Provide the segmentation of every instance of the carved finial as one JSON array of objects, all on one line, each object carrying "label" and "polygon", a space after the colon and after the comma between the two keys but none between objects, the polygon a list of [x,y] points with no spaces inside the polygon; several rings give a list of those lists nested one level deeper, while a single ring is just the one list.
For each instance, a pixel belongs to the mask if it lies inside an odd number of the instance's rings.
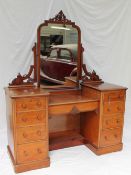
[{"label": "carved finial", "polygon": [[50,19],[49,21],[52,22],[71,22],[71,20],[68,20],[64,14],[62,10],[55,16],[55,17]]}]

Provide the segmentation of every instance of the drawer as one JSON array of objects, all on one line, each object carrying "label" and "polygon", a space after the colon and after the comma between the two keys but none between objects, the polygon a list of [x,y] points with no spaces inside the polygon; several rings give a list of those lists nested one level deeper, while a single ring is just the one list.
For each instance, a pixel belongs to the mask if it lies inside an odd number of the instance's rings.
[{"label": "drawer", "polygon": [[46,102],[45,98],[38,97],[34,97],[32,98],[21,98],[16,100],[16,111],[21,111],[34,110],[45,109],[46,107]]},{"label": "drawer", "polygon": [[48,142],[46,141],[42,141],[44,142],[38,142],[26,144],[20,145],[17,146],[17,163],[23,163],[35,161],[39,160],[43,160],[47,158],[48,156]]},{"label": "drawer", "polygon": [[112,117],[114,118],[108,117],[110,118],[107,117],[103,119],[103,127],[101,128],[106,129],[118,127],[122,127],[123,125],[123,118],[121,114],[119,117]]},{"label": "drawer", "polygon": [[124,102],[122,101],[115,101],[113,102],[105,102],[103,108],[103,113],[105,114],[120,113],[124,112]]},{"label": "drawer", "polygon": [[112,101],[120,101],[124,100],[125,96],[125,91],[121,90],[120,91],[116,91],[108,92],[104,93],[104,101],[109,101],[107,102]]},{"label": "drawer", "polygon": [[18,113],[17,111],[16,118],[16,123],[18,127],[21,126],[35,125],[38,124],[46,123],[46,112],[45,110],[41,110],[41,111],[24,112],[20,112]]},{"label": "drawer", "polygon": [[45,124],[43,125],[42,125],[27,127],[17,128],[17,143],[20,144],[21,144],[29,142],[36,141],[44,139],[47,139],[47,135],[46,126]]},{"label": "drawer", "polygon": [[122,139],[122,129],[120,128],[116,128],[118,129],[113,129],[101,131],[100,145],[101,147],[113,145],[121,143]]}]

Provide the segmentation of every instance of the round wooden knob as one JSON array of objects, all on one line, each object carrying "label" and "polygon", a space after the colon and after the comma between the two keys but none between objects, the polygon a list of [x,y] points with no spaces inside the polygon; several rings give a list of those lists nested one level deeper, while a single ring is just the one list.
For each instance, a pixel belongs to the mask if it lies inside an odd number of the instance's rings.
[{"label": "round wooden knob", "polygon": [[106,125],[110,124],[108,123],[110,122],[106,121]]},{"label": "round wooden knob", "polygon": [[41,120],[41,116],[37,115],[37,120]]},{"label": "round wooden knob", "polygon": [[117,110],[120,111],[122,109],[118,106],[117,105]]},{"label": "round wooden knob", "polygon": [[118,137],[117,134],[114,134],[114,137],[117,138]]},{"label": "round wooden knob", "polygon": [[26,109],[27,107],[27,105],[25,104],[23,104],[21,105],[23,109]]},{"label": "round wooden knob", "polygon": [[28,156],[28,152],[26,151],[24,151],[24,155],[27,157]]},{"label": "round wooden knob", "polygon": [[110,112],[110,108],[107,108],[107,111]]},{"label": "round wooden knob", "polygon": [[37,151],[39,154],[43,152],[42,151],[39,147],[37,150]]},{"label": "round wooden knob", "polygon": [[118,98],[121,99],[121,96],[119,94]]},{"label": "round wooden knob", "polygon": [[41,102],[37,102],[37,106],[41,106]]},{"label": "round wooden knob", "polygon": [[23,137],[26,138],[27,138],[27,134],[25,133],[23,133]]},{"label": "round wooden knob", "polygon": [[27,121],[27,118],[22,118],[22,121],[25,122]]},{"label": "round wooden knob", "polygon": [[103,137],[105,138],[105,140],[109,139],[106,137],[108,136]]},{"label": "round wooden knob", "polygon": [[117,125],[120,121],[118,120],[116,120]]},{"label": "round wooden knob", "polygon": [[39,129],[37,132],[38,137],[39,136],[41,136],[41,131]]}]

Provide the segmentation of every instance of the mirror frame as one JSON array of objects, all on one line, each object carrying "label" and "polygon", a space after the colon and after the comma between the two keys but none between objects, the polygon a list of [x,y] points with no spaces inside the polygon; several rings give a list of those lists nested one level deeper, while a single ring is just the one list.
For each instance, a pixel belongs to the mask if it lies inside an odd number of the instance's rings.
[{"label": "mirror frame", "polygon": [[70,21],[72,20],[67,19],[63,12],[62,13],[62,9],[54,18],[50,18],[49,20],[45,20],[44,23],[40,24],[37,30],[37,79],[38,87],[40,87],[40,48],[41,40],[40,36],[41,28],[44,26],[48,26],[49,23],[56,24],[61,24],[66,25],[64,24],[71,25],[72,25],[72,27],[76,28],[78,32],[78,44],[77,61],[77,79],[76,86],[79,86],[79,80],[81,79],[82,73],[82,52],[81,35],[81,31],[79,27],[79,26],[76,25],[75,22]]}]

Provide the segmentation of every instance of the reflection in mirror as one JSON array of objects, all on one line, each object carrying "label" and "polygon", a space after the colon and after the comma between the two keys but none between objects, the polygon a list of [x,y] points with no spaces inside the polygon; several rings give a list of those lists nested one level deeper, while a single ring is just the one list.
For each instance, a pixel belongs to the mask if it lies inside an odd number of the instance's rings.
[{"label": "reflection in mirror", "polygon": [[40,83],[48,85],[51,85],[64,84],[65,78],[65,77],[69,77],[70,75],[75,76],[77,76],[77,71],[74,71],[77,69],[78,45],[78,33],[77,29],[72,27],[72,25],[49,23],[48,26],[43,26],[41,27],[40,36],[41,40],[40,45],[40,53],[41,53],[40,57],[41,61],[40,68]]}]

